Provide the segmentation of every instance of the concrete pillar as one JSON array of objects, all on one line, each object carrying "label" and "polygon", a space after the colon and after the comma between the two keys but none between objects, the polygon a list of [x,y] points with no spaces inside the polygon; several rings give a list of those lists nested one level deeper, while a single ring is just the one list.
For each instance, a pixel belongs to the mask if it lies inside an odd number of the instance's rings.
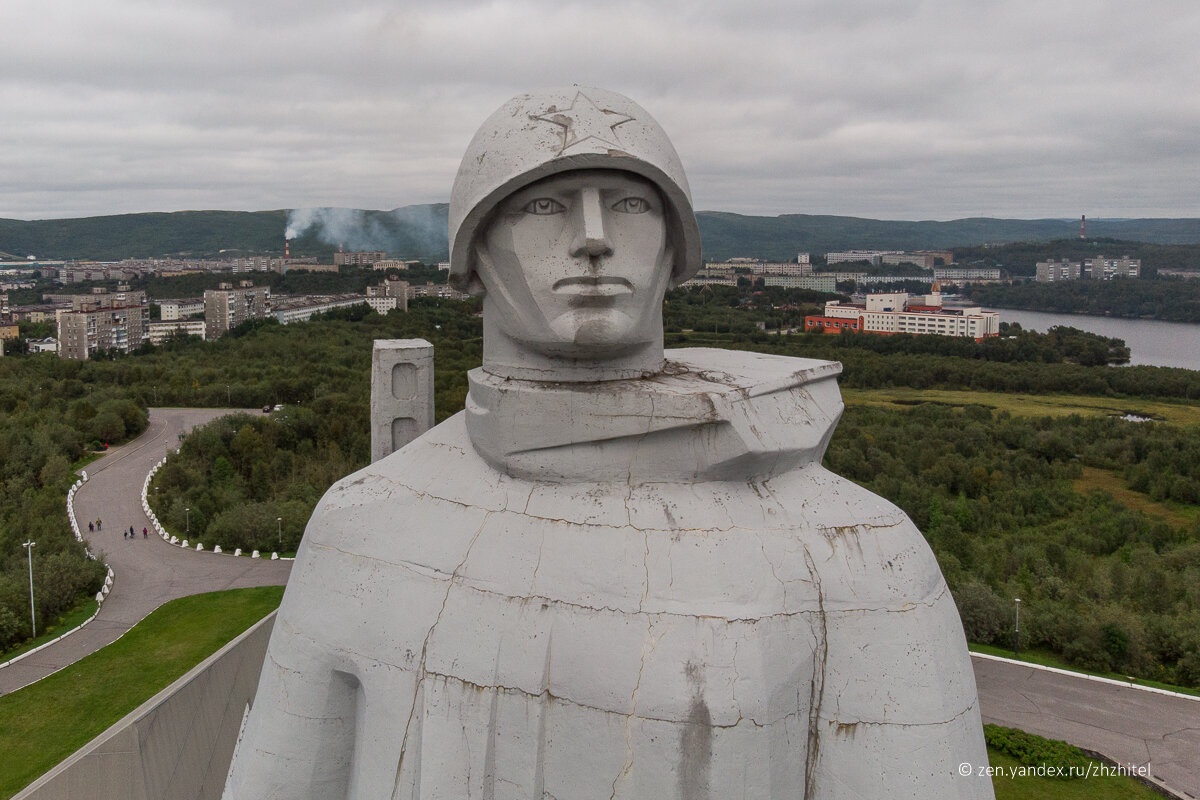
[{"label": "concrete pillar", "polygon": [[434,423],[434,395],[433,346],[424,339],[397,339],[393,340],[375,340],[372,359],[371,428],[372,462],[378,461],[403,447],[432,427]]}]

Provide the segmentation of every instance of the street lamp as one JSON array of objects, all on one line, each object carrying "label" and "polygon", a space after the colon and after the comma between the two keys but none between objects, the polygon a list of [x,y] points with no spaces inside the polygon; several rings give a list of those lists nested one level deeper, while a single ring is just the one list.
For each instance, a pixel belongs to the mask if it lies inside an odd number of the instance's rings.
[{"label": "street lamp", "polygon": [[31,625],[33,638],[36,638],[36,618],[34,600],[34,589],[32,569],[32,548],[37,543],[33,541],[28,541],[22,544],[27,551],[29,566],[30,597],[31,611]]},{"label": "street lamp", "polygon": [[279,540],[280,553],[282,551],[282,547],[281,524],[281,517],[277,517],[277,529]]},{"label": "street lamp", "polygon": [[1014,656],[1019,658],[1019,647],[1020,643],[1019,634],[1019,613],[1021,600],[1018,598],[1014,598],[1015,604],[1015,618],[1014,641]]},{"label": "street lamp", "polygon": [[185,507],[185,535],[190,534],[190,507]]},{"label": "street lamp", "polygon": [[231,389],[230,385],[227,384],[227,404],[231,406]]}]

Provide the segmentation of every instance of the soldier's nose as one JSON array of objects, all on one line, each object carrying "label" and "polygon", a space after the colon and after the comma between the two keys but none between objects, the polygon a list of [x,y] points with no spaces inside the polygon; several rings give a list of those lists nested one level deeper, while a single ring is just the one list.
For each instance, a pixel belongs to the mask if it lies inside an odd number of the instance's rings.
[{"label": "soldier's nose", "polygon": [[585,255],[591,258],[612,254],[612,249],[606,233],[604,210],[599,190],[593,187],[581,189],[576,222],[577,230],[571,246],[571,255],[576,257]]}]

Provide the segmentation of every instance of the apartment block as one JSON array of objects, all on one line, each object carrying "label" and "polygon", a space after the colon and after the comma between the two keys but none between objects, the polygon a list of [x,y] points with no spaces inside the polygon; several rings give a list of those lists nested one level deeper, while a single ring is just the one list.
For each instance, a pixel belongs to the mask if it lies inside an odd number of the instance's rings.
[{"label": "apartment block", "polygon": [[104,289],[94,289],[93,294],[73,296],[71,308],[57,311],[57,325],[60,357],[80,360],[84,360],[101,351],[131,352],[138,349],[149,341],[149,306],[143,291],[119,290],[111,293]]},{"label": "apartment block", "polygon": [[230,283],[222,283],[217,290],[206,290],[204,296],[204,306],[206,329],[206,339],[216,339],[231,329],[250,319],[265,318],[270,312],[271,300],[270,289],[266,287],[256,287],[249,281],[242,281],[236,290]]}]

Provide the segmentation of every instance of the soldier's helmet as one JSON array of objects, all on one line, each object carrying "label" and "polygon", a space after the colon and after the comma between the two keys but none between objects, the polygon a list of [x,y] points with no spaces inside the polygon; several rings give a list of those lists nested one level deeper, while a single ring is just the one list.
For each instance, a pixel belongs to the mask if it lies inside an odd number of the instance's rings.
[{"label": "soldier's helmet", "polygon": [[671,283],[675,287],[690,278],[702,265],[699,231],[691,201],[690,192],[678,154],[660,125],[642,107],[623,95],[607,90],[575,86],[519,95],[506,103],[486,120],[468,145],[453,186],[449,214],[450,284],[466,291],[476,267],[474,241],[496,206],[512,193],[547,176],[569,171],[587,169],[623,170],[640,176],[655,184],[665,200],[668,231],[674,254]]}]

